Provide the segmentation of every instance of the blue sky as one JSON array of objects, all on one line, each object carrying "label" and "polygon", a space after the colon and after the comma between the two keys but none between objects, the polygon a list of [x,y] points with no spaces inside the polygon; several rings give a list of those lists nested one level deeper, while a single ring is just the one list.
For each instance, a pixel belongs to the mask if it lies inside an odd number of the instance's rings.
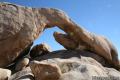
[{"label": "blue sky", "polygon": [[[78,24],[82,26],[88,30],[88,31],[93,32],[97,34],[103,35],[108,38],[108,39],[112,41],[112,43],[116,46],[119,53],[119,59],[120,57],[120,37],[119,39],[120,33],[120,0],[0,0],[0,1],[4,1],[19,4],[25,6],[35,7],[37,8],[44,7],[48,7],[57,8],[62,10],[66,12],[73,20],[74,21]],[[52,49],[52,50],[56,50],[64,48],[61,46],[56,42],[55,41],[53,37],[53,32],[56,31],[62,31],[57,28],[53,28],[51,29],[45,30],[42,34],[40,38],[38,38],[35,42],[35,44],[38,44],[44,42],[50,45]]]}]

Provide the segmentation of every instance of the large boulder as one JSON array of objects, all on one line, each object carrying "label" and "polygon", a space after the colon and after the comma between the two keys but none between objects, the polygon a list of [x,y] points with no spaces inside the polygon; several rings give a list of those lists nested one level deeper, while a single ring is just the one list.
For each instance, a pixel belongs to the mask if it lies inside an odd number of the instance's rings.
[{"label": "large boulder", "polygon": [[35,80],[59,80],[59,79],[61,76],[61,72],[59,67],[55,64],[43,63],[45,62],[41,63],[43,62],[34,61],[30,63],[30,66],[33,73],[35,77]]},{"label": "large boulder", "polygon": [[35,15],[34,14],[32,8],[29,8],[16,5],[8,3],[0,3],[0,67],[2,67],[6,66],[16,59],[24,49],[36,39],[39,35],[43,29],[43,26],[37,26],[40,25],[44,24],[44,22],[40,24],[37,23],[37,18],[39,18]]},{"label": "large boulder", "polygon": [[[120,69],[120,66],[118,58],[118,54],[116,49],[112,43],[108,40],[102,36],[97,35],[90,32],[89,32],[71,20],[63,11],[51,8],[43,8],[37,9],[35,8],[25,7],[13,4],[7,3],[0,3],[0,64],[1,62],[0,67],[2,67],[6,66],[16,59],[16,58],[22,54],[24,54],[24,50],[26,48],[41,34],[44,29],[49,28],[56,26],[57,26],[61,29],[66,32],[67,36],[63,34],[62,35],[64,36],[59,36],[59,34],[55,33],[54,36],[57,42],[58,42],[69,49],[69,46],[69,45],[71,41],[72,47],[70,47],[70,48],[77,49],[81,50],[81,48],[88,50],[97,54],[105,58],[108,62],[109,63],[114,66],[118,69]],[[29,49],[25,50],[25,53],[29,52],[30,47]],[[72,44],[75,43],[75,45]],[[65,41],[60,41],[63,40]],[[23,50],[23,53],[20,52],[22,52]],[[66,43],[67,41],[67,45]]]},{"label": "large boulder", "polygon": [[69,34],[65,34],[57,32],[54,33],[55,40],[66,48],[66,49],[71,50],[84,50],[96,53],[96,54],[101,56],[105,58],[109,64],[113,65],[114,68],[119,69],[120,69],[120,65],[118,57],[118,55],[117,51],[115,47],[109,40],[102,36],[94,34],[85,30],[85,29],[80,28],[82,27],[78,27],[74,26],[73,29],[70,30],[70,28],[66,28],[67,31],[70,31]]},{"label": "large boulder", "polygon": [[26,68],[11,75],[8,79],[9,80],[34,80],[34,76],[30,68],[31,67],[26,67]]},{"label": "large boulder", "polygon": [[7,69],[4,69],[0,68],[0,80],[8,80],[8,79],[11,75],[11,71]]},{"label": "large boulder", "polygon": [[[69,19],[65,14],[65,13],[59,10],[51,8],[39,8],[39,9],[27,7],[17,5],[9,3],[5,3],[1,2],[0,5],[0,67],[4,67],[11,63],[13,61],[19,56],[22,54],[28,53],[30,48],[28,50],[28,47],[35,39],[39,37],[39,36],[45,28],[47,28],[52,27],[56,25],[56,26],[62,24],[60,25],[64,25],[66,21],[70,20]],[[23,52],[23,53],[20,52],[24,51]],[[23,50],[26,49],[25,51]],[[27,53],[26,51],[27,49]]]},{"label": "large boulder", "polygon": [[51,48],[45,43],[41,43],[41,44],[36,45],[31,49],[30,53],[30,57],[33,58],[38,57],[36,56],[41,56],[47,54],[51,52]]},{"label": "large boulder", "polygon": [[17,71],[24,70],[22,69],[26,68],[29,63],[29,59],[27,58],[22,58],[22,59],[17,62],[16,61],[15,70]]}]

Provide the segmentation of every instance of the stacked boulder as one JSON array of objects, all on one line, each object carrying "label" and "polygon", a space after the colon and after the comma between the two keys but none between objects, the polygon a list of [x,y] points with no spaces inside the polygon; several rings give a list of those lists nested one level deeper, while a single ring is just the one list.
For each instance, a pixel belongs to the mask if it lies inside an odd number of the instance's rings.
[{"label": "stacked boulder", "polygon": [[[38,8],[40,9],[27,7],[4,2],[1,2],[0,5],[0,80],[92,80],[98,78],[120,79],[120,63],[118,58],[118,54],[116,49],[111,42],[102,36],[97,35],[89,32],[86,30],[82,28],[71,20],[63,11],[51,8]],[[61,29],[67,33],[65,34],[57,32],[53,34],[55,38],[56,41],[66,48],[66,50],[52,51],[50,49],[48,45],[43,43],[33,46],[33,44],[34,40],[38,38],[40,34],[44,31],[44,29],[53,27],[57,26]]]}]

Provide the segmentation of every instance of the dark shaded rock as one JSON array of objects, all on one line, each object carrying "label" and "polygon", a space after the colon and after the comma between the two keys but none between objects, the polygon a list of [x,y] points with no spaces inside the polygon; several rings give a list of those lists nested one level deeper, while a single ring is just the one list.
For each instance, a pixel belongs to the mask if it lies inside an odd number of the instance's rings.
[{"label": "dark shaded rock", "polygon": [[107,64],[105,59],[102,57],[94,53],[86,51],[78,50],[60,50],[58,51],[54,51],[49,54],[47,54],[43,56],[36,57],[35,60],[40,60],[38,61],[49,59],[57,58],[64,59],[68,59],[73,57],[77,59],[80,59],[82,55],[83,56],[90,58],[88,57],[90,57],[101,63],[103,66],[107,66],[109,64]]},{"label": "dark shaded rock", "polygon": [[40,56],[46,55],[46,54],[50,53],[50,48],[47,44],[43,43],[41,44],[39,44],[33,47],[30,52],[30,57],[33,58]]},{"label": "dark shaded rock", "polygon": [[24,69],[25,68],[26,68],[29,63],[29,59],[27,58],[23,58],[17,62],[15,66],[15,71],[19,71]]},{"label": "dark shaded rock", "polygon": [[31,71],[30,67],[29,67],[25,68],[25,69],[13,74],[8,80],[34,80],[34,76]]}]

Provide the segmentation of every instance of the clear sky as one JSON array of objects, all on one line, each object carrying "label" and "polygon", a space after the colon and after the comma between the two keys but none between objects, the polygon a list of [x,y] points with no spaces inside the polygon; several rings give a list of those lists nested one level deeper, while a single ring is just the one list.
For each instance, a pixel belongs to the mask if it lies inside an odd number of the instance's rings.
[{"label": "clear sky", "polygon": [[[25,6],[35,7],[37,8],[44,7],[48,7],[57,8],[62,10],[66,12],[73,20],[74,21],[78,24],[82,26],[88,30],[88,31],[93,32],[97,34],[103,35],[108,38],[108,39],[112,41],[112,43],[116,46],[119,53],[119,59],[120,57],[120,37],[119,39],[120,33],[120,0],[0,0],[1,2],[4,1],[19,4]],[[38,38],[35,42],[35,44],[38,44],[44,42],[51,46],[52,50],[56,50],[64,48],[61,46],[56,42],[55,41],[53,37],[53,32],[56,31],[61,31],[57,28],[53,28],[51,29],[45,30],[42,34],[40,38]]]}]

